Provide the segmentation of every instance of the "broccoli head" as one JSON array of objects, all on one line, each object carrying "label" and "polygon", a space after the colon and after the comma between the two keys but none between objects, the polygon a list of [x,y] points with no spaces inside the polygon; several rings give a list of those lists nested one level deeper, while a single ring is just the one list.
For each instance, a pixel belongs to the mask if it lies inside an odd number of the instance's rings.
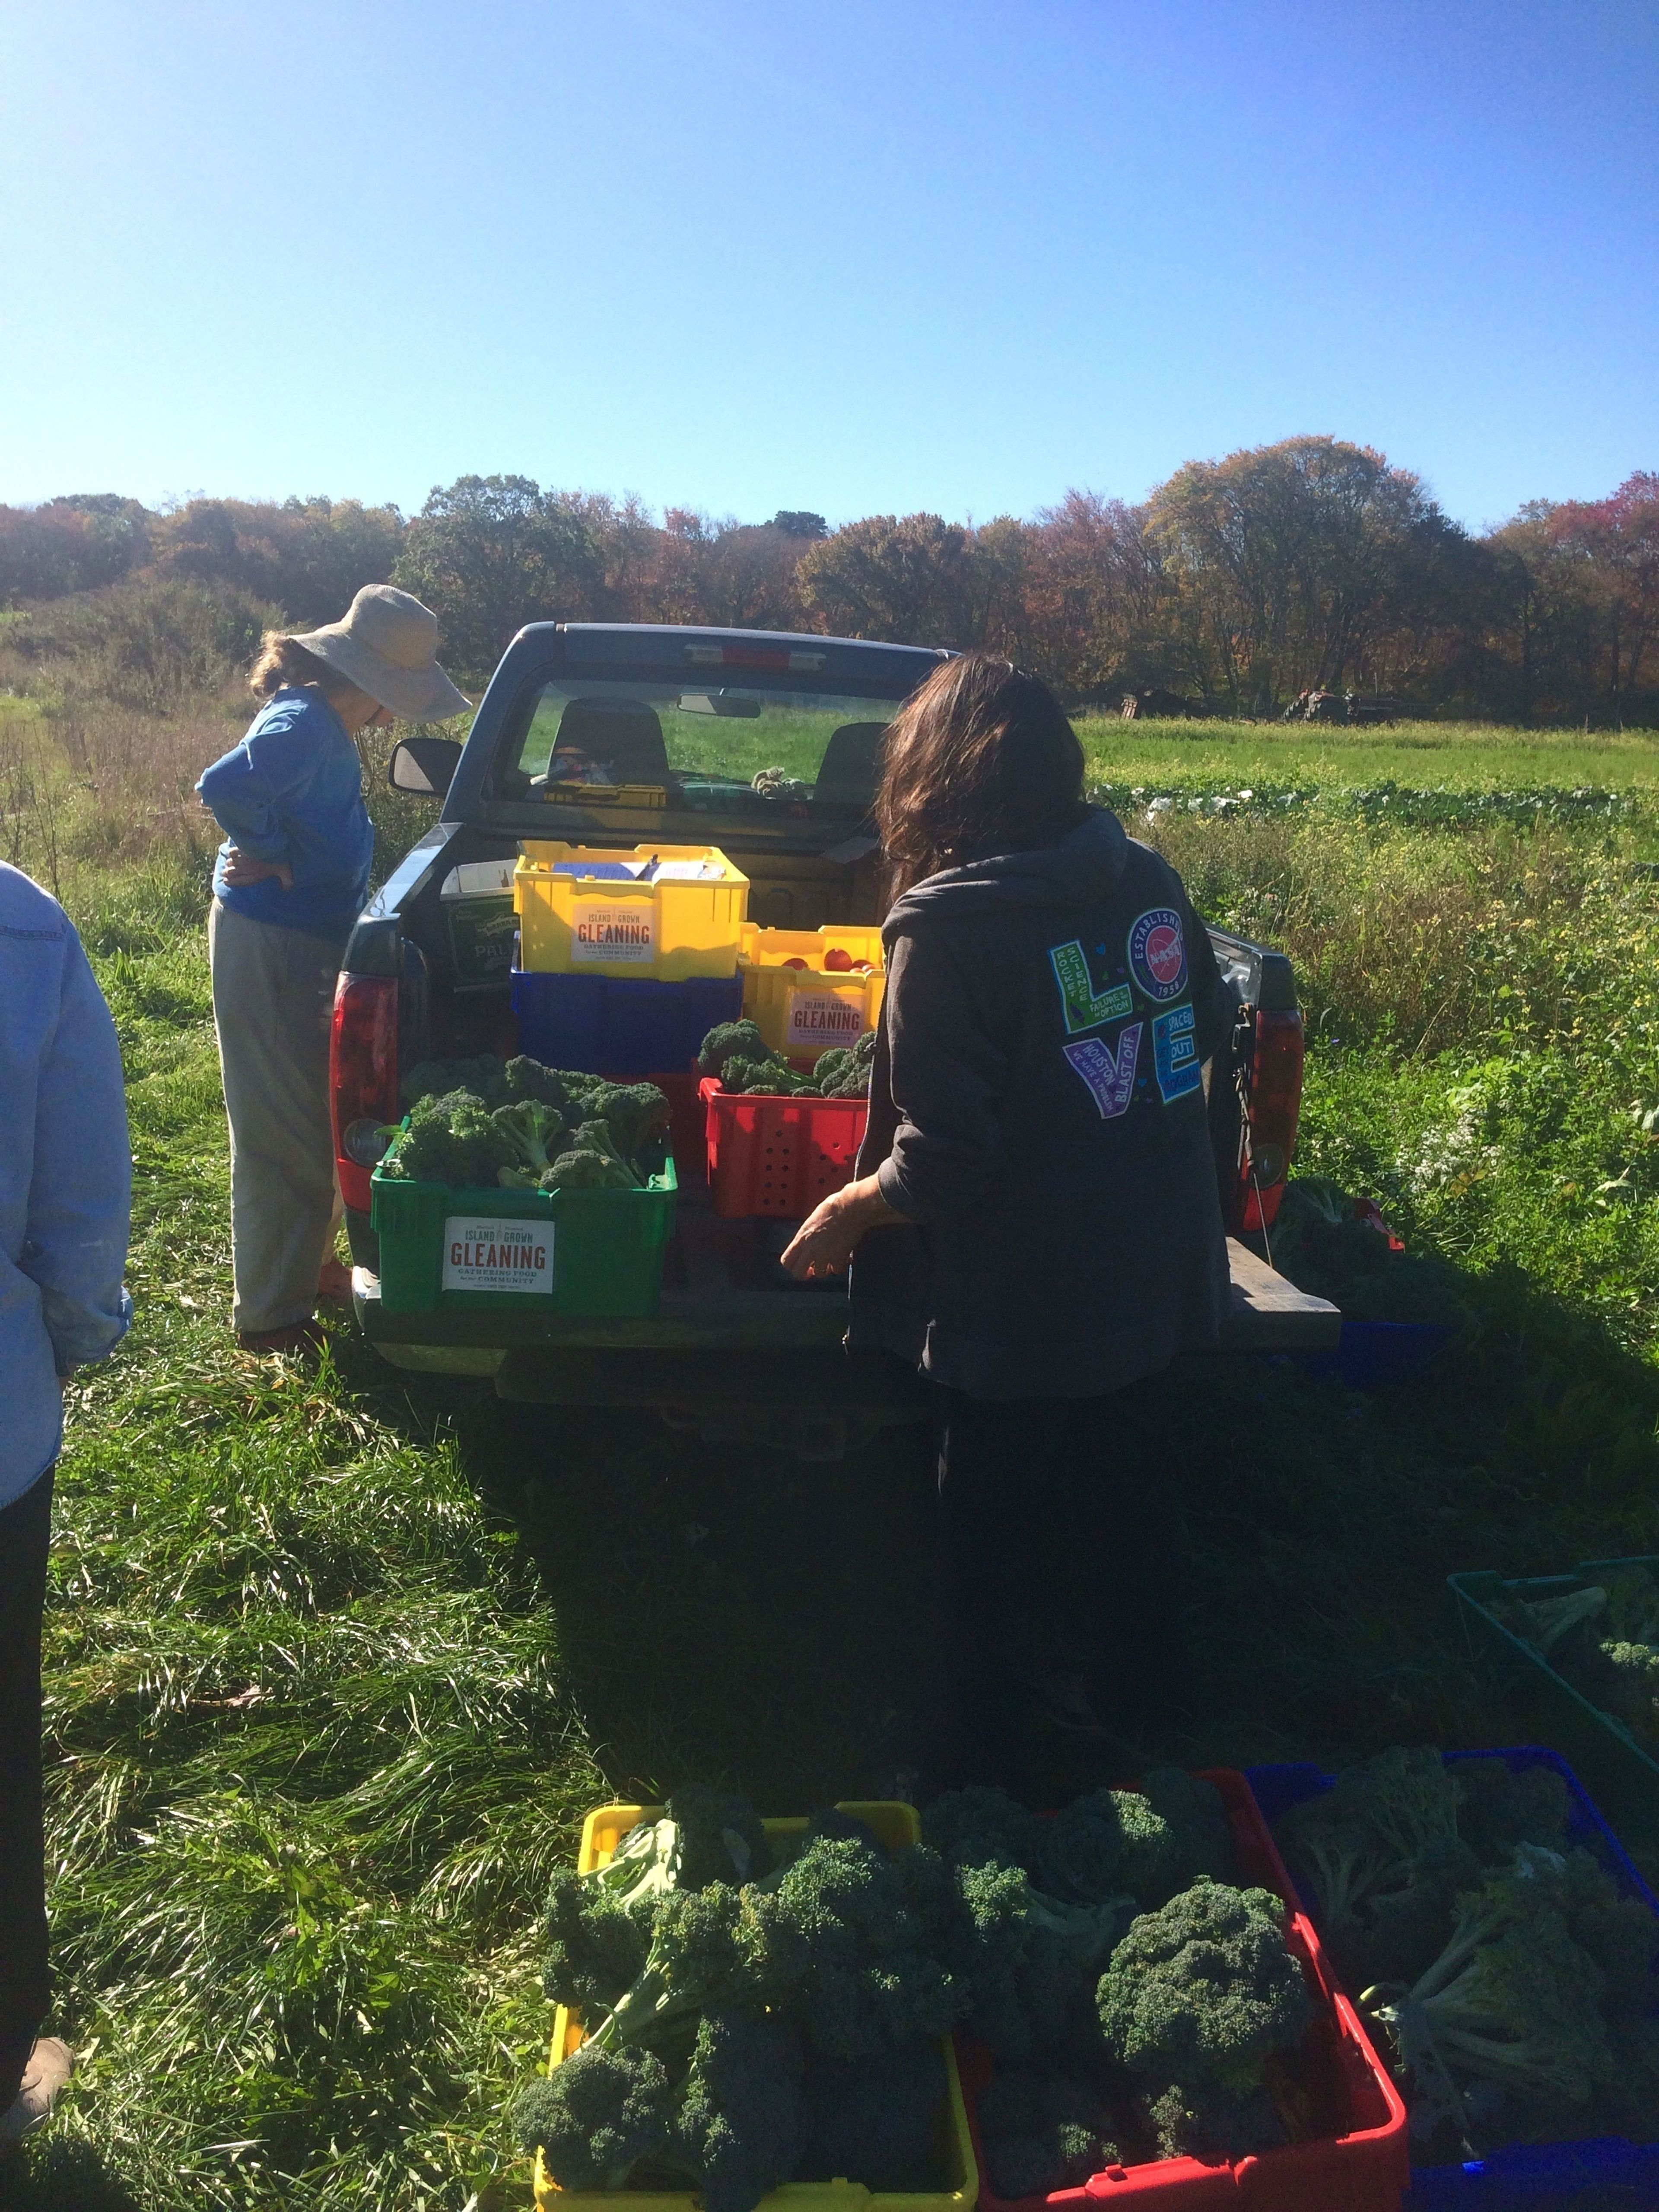
[{"label": "broccoli head", "polygon": [[1121,2155],[1103,2098],[1085,2081],[1019,2069],[1000,2070],[976,2100],[976,2110],[992,2191],[1000,2197],[1018,2199],[1081,2185],[1093,2173],[1118,2162]]},{"label": "broccoli head", "polygon": [[677,2096],[668,2072],[653,2053],[632,2050],[601,2051],[586,2044],[520,2096],[514,2113],[520,2140],[527,2151],[540,2148],[548,2173],[565,2191],[622,2189],[635,2165],[665,2150],[671,2141]]},{"label": "broccoli head", "polygon": [[1040,1826],[1038,1872],[1045,1890],[1058,1899],[1078,1904],[1099,1904],[1125,1893],[1151,1905],[1163,1903],[1174,1886],[1175,1839],[1169,1826],[1141,1793],[1102,1790],[1078,1800]]},{"label": "broccoli head", "polygon": [[544,1105],[568,1118],[571,1098],[568,1078],[526,1054],[509,1060],[502,1069],[501,1095],[508,1103],[532,1102]]},{"label": "broccoli head", "polygon": [[932,2192],[940,2186],[936,2140],[939,2114],[949,2092],[945,2068],[938,2042],[920,2040],[872,2058],[850,2061],[810,2054],[805,2084],[808,2117],[808,2142],[796,2178],[802,2180],[848,2180],[873,2191]]},{"label": "broccoli head", "polygon": [[544,1990],[553,2002],[568,2005],[590,2021],[598,2021],[614,2006],[643,1970],[649,1945],[649,1927],[630,1913],[617,1894],[562,1864],[554,1869],[545,1907]]},{"label": "broccoli head", "polygon": [[544,1190],[634,1188],[631,1173],[609,1152],[576,1146],[559,1155],[538,1178],[538,1187]]},{"label": "broccoli head", "polygon": [[1030,1872],[1038,1865],[1041,1823],[1025,1807],[1000,1788],[976,1786],[945,1793],[925,1809],[921,1817],[922,1839],[954,1866],[1017,1866]]},{"label": "broccoli head", "polygon": [[1097,2004],[1108,2054],[1155,2093],[1176,2082],[1189,2092],[1209,2086],[1242,2094],[1261,2084],[1267,2059],[1296,2047],[1313,2011],[1302,1969],[1285,1942],[1285,1908],[1279,1898],[1263,1889],[1238,1889],[1202,1879],[1162,1907],[1133,1922],[1097,1983]]},{"label": "broccoli head", "polygon": [[673,2162],[686,2165],[702,2188],[705,2212],[754,2212],[762,2197],[792,2178],[806,2147],[807,2123],[802,2082],[804,2059],[799,2035],[769,2014],[753,2017],[707,2011],[699,2024],[674,2133]]},{"label": "broccoli head", "polygon": [[758,1938],[752,1908],[755,1893],[713,1881],[700,1890],[670,1888],[657,1901],[645,1966],[589,2039],[600,2047],[651,2040],[694,2013],[707,2009],[761,2009],[768,2002],[770,1966]]},{"label": "broccoli head", "polygon": [[742,1019],[716,1025],[706,1034],[698,1054],[698,1068],[704,1077],[722,1077],[727,1062],[734,1057],[757,1061],[768,1058],[769,1049],[758,1028],[751,1020]]},{"label": "broccoli head", "polygon": [[945,1960],[951,1894],[945,1871],[935,1855],[913,1846],[891,1856],[860,1840],[824,1838],[812,1841],[767,1888],[747,1893],[758,1935],[755,1952],[767,2000],[799,2021],[814,2047],[833,2057],[856,2059],[919,2039],[943,2034],[963,2014],[968,1994]]},{"label": "broccoli head", "polygon": [[671,1862],[672,1877],[676,1887],[697,1890],[714,1880],[742,1884],[756,1880],[771,1868],[771,1852],[759,1817],[750,1800],[695,1785],[674,1791],[666,1806],[667,1818],[675,1829],[675,1844]]},{"label": "broccoli head", "polygon": [[1164,2158],[1186,2156],[1208,2160],[1237,2159],[1283,2146],[1289,2138],[1271,2094],[1264,2084],[1233,2090],[1208,2081],[1192,2088],[1173,2083],[1145,2102],[1146,2124]]},{"label": "broccoli head", "polygon": [[601,1080],[594,1082],[580,1102],[582,1124],[604,1123],[617,1156],[632,1169],[636,1169],[667,1128],[670,1109],[667,1097],[657,1085],[643,1082],[620,1085]]},{"label": "broccoli head", "polygon": [[848,1047],[830,1048],[817,1057],[812,1069],[812,1079],[829,1096],[829,1087],[845,1075],[852,1061],[852,1052]]},{"label": "broccoli head", "polygon": [[1659,1645],[1613,1638],[1601,1642],[1598,1650],[1606,1671],[1597,1686],[1600,1701],[1628,1725],[1650,1737],[1659,1728]]},{"label": "broccoli head", "polygon": [[971,2028],[999,2059],[1024,2063],[1066,2049],[1073,2040],[1091,1988],[1115,1945],[1134,1900],[1120,1897],[1090,1905],[1066,1905],[1035,1889],[1021,1868],[994,1863],[957,1867],[954,1879],[963,1913],[959,1973],[971,1996]]},{"label": "broccoli head", "polygon": [[410,1110],[408,1127],[400,1137],[384,1172],[410,1179],[464,1188],[496,1185],[499,1169],[514,1164],[514,1155],[506,1137],[495,1127],[489,1109],[471,1091],[457,1091],[443,1096],[422,1097]]},{"label": "broccoli head", "polygon": [[1559,1849],[1566,1833],[1571,1811],[1571,1794],[1560,1773],[1544,1765],[1513,1769],[1500,1757],[1456,1759],[1449,1769],[1457,1798],[1457,1824],[1460,1835],[1482,1859],[1490,1863],[1508,1862],[1517,1844],[1525,1843]]},{"label": "broccoli head", "polygon": [[834,1076],[823,1076],[821,1060],[813,1071],[825,1097],[864,1096],[868,1092],[876,1044],[875,1032],[867,1030],[847,1053],[846,1064]]},{"label": "broccoli head", "polygon": [[1602,2005],[1607,1979],[1589,1953],[1574,1939],[1557,1887],[1565,1866],[1559,1856],[1534,1847],[1520,1846],[1512,1868],[1490,1875],[1480,1888],[1460,1897],[1450,1937],[1438,1956],[1408,1990],[1372,1990],[1363,1999],[1390,2032],[1402,2066],[1431,2083],[1445,2073],[1458,2085],[1492,2084],[1509,2093],[1554,2097],[1581,2106],[1611,2077],[1614,2063]]},{"label": "broccoli head", "polygon": [[540,1175],[551,1166],[565,1125],[562,1111],[536,1100],[523,1100],[495,1109],[489,1119],[506,1143],[513,1147],[512,1170],[522,1175],[530,1187],[533,1187]]}]

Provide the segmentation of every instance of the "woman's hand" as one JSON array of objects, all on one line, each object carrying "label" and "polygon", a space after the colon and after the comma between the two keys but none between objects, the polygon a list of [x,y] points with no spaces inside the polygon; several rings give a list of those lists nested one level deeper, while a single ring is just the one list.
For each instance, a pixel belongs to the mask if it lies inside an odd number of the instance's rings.
[{"label": "woman's hand", "polygon": [[225,856],[222,880],[231,887],[245,887],[275,878],[284,890],[292,890],[294,884],[293,868],[288,861],[269,862],[258,860],[232,846]]},{"label": "woman's hand", "polygon": [[842,1271],[867,1231],[880,1224],[902,1218],[883,1196],[877,1176],[872,1176],[849,1185],[822,1202],[804,1223],[781,1256],[781,1265],[799,1280]]}]

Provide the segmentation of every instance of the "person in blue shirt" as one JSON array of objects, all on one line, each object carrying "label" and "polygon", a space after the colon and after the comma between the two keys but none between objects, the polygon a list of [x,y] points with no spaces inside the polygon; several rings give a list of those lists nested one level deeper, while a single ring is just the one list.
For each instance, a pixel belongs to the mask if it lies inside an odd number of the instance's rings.
[{"label": "person in blue shirt", "polygon": [[40,1650],[53,1477],[62,1441],[64,1382],[77,1367],[106,1358],[127,1329],[132,1309],[123,1283],[129,1229],[131,1164],[121,1063],[114,1026],[73,927],[58,902],[14,867],[0,863],[0,2139],[16,2137],[43,2118],[70,2069],[70,2052],[58,2039],[38,2037],[49,2002],[40,1744]]},{"label": "person in blue shirt", "polygon": [[361,589],[343,621],[306,634],[270,633],[249,680],[264,703],[240,744],[205,770],[195,789],[227,836],[216,864],[210,938],[215,1018],[230,1131],[234,1329],[250,1350],[295,1351],[309,1339],[317,1297],[342,1292],[347,1279],[331,1253],[339,1215],[328,1091],[329,1028],[341,951],[367,898],[374,832],[363,802],[358,732],[393,720],[440,721],[470,706],[435,661],[438,623],[416,598],[387,585]]}]

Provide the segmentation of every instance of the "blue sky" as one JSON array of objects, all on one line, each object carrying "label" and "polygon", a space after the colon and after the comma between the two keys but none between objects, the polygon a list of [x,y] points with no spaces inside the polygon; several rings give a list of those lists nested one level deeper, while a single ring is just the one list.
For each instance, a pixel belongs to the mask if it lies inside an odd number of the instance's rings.
[{"label": "blue sky", "polygon": [[797,506],[842,520],[866,512],[1030,513],[1076,485],[1135,499],[1183,461],[1310,430],[1370,442],[1423,474],[1451,514],[1478,527],[1534,496],[1595,496],[1659,459],[1659,27],[1651,0],[12,0],[0,15],[0,500],[111,489],[140,495],[348,494],[416,507],[434,483],[495,470],[756,520]]}]

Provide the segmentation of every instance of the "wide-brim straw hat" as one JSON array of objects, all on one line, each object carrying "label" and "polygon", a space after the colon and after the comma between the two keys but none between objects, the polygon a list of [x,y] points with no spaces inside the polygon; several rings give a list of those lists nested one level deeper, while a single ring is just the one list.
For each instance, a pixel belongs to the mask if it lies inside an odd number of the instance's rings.
[{"label": "wide-brim straw hat", "polygon": [[372,584],[359,589],[343,620],[294,637],[294,642],[328,665],[402,720],[420,722],[441,721],[469,709],[471,703],[455,686],[435,659],[440,632],[436,617],[414,596],[388,584]]}]

